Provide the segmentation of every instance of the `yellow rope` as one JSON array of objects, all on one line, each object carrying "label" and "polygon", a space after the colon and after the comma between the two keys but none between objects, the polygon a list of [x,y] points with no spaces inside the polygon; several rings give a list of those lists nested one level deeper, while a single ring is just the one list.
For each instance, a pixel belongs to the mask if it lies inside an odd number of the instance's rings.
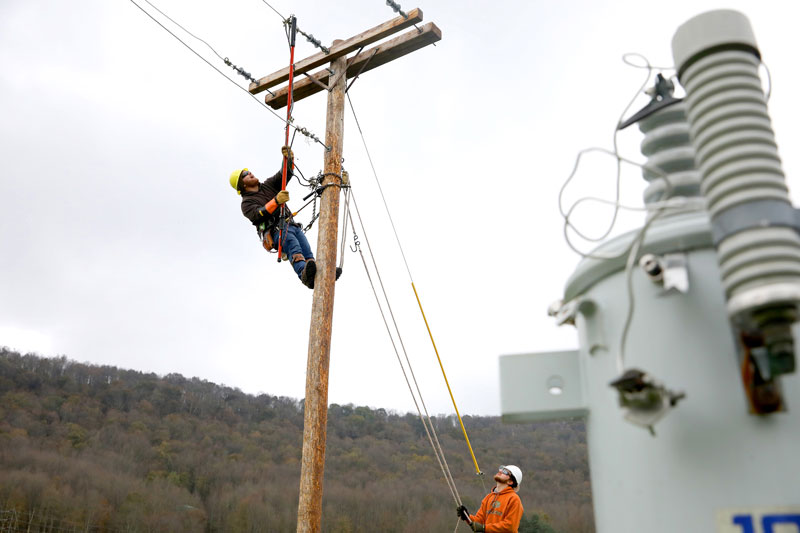
[{"label": "yellow rope", "polygon": [[412,280],[412,286],[424,321],[427,329],[443,375],[446,384],[452,401],[468,447],[476,470],[476,475],[483,475],[479,467],[472,448],[464,425],[460,415],[444,369],[427,320],[416,289]]}]

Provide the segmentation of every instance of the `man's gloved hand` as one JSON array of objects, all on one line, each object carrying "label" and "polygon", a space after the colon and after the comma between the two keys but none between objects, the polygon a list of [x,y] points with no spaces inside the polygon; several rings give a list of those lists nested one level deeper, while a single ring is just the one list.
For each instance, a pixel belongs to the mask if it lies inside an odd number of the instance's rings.
[{"label": "man's gloved hand", "polygon": [[266,207],[267,206],[263,206],[259,208],[257,212],[257,216],[261,219],[265,219],[270,216],[270,214]]},{"label": "man's gloved hand", "polygon": [[462,505],[457,508],[457,516],[462,520],[466,522],[470,521],[469,520],[469,512],[465,506],[463,505]]},{"label": "man's gloved hand", "polygon": [[477,522],[471,522],[470,526],[473,532],[485,532],[485,529],[484,524]]},{"label": "man's gloved hand", "polygon": [[294,158],[293,152],[289,146],[284,146],[281,148],[281,152],[283,156],[291,160]]},{"label": "man's gloved hand", "polygon": [[275,197],[276,202],[279,204],[284,204],[289,201],[289,192],[286,190],[281,190]]}]

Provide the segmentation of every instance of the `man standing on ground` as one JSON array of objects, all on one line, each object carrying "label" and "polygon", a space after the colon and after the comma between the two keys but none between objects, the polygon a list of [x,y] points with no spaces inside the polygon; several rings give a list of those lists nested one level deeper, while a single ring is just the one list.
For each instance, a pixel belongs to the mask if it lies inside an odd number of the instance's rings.
[{"label": "man standing on ground", "polygon": [[471,515],[463,505],[457,508],[457,515],[470,526],[473,532],[500,533],[517,533],[524,509],[517,494],[522,478],[522,471],[515,465],[500,466],[494,477],[496,485],[490,493],[484,498],[477,515]]}]

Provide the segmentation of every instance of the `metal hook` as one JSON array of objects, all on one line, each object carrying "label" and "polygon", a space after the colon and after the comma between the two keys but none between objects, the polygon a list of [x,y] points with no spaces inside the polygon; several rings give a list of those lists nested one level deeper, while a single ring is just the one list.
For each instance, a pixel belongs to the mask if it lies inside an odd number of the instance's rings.
[{"label": "metal hook", "polygon": [[356,252],[360,251],[360,242],[356,233],[355,232],[353,233],[354,237],[354,241],[355,249],[353,246],[349,246],[352,252]]}]

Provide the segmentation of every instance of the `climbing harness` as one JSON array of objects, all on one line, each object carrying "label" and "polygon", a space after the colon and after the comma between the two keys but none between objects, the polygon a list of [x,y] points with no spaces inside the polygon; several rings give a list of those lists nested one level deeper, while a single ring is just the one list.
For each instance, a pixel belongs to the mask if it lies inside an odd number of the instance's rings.
[{"label": "climbing harness", "polygon": [[[287,151],[284,155],[282,171],[282,186],[281,190],[286,190],[287,174],[289,170],[289,138],[292,108],[294,65],[294,49],[295,45],[297,24],[296,18],[293,14],[289,19],[288,28],[288,32],[290,52],[290,59],[287,104],[287,124],[285,130],[285,146]],[[278,257],[278,263],[282,258],[282,249],[283,235],[286,225],[285,217],[286,207],[285,203],[280,206],[280,218],[281,224],[279,228]]]}]

